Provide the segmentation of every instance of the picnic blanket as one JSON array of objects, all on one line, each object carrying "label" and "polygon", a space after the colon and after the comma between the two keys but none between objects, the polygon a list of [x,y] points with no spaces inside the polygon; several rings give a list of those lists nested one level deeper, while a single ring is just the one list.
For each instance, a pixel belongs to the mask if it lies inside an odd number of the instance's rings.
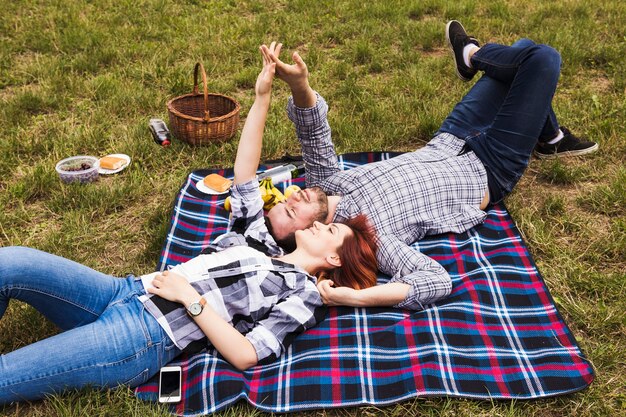
[{"label": "picnic blanket", "polygon": [[[191,356],[183,355],[174,362],[183,368],[182,402],[171,405],[171,412],[181,415],[208,414],[244,399],[259,409],[274,412],[289,412],[321,408],[389,404],[419,396],[449,396],[482,399],[526,399],[547,397],[574,392],[586,388],[593,381],[593,370],[558,311],[538,270],[504,205],[500,204],[491,208],[484,223],[462,234],[447,234],[428,237],[414,244],[414,248],[436,259],[449,273],[453,282],[452,296],[417,312],[388,308],[330,308],[327,318],[320,324],[297,337],[284,355],[275,362],[240,372],[213,351],[207,351]],[[232,177],[232,169],[194,171],[190,173],[175,201],[171,224],[157,268],[161,270],[194,257],[211,241],[226,230],[228,213],[222,208],[226,195],[205,195],[194,185],[210,172]],[[398,153],[357,153],[341,155],[341,169],[392,157]],[[158,376],[136,389],[136,395],[143,400],[157,401]],[[304,187],[304,179],[298,178],[292,182]]]}]

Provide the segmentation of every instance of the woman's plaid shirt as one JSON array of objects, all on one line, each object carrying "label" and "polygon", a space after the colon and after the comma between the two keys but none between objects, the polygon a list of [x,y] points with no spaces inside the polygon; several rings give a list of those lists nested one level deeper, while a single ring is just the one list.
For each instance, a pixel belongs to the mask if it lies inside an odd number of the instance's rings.
[{"label": "woman's plaid shirt", "polygon": [[[318,323],[325,316],[326,311],[316,287],[316,279],[297,266],[270,258],[284,253],[268,233],[263,216],[263,205],[257,180],[252,181],[234,186],[232,190],[232,209],[231,230],[218,238],[201,255],[173,268],[172,271],[183,275],[221,317],[231,324],[249,340],[256,350],[259,361],[268,362],[279,356],[296,335]],[[169,301],[155,295],[148,294],[139,298],[180,349],[184,349],[192,342],[206,338],[203,333],[181,304]],[[156,273],[141,277],[147,287]]]}]

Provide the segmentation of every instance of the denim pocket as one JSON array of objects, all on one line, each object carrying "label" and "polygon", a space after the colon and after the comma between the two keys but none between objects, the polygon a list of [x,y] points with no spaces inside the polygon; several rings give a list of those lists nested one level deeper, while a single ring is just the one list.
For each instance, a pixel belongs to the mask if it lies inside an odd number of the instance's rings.
[{"label": "denim pocket", "polygon": [[132,388],[133,388],[145,382],[149,377],[149,369],[144,369],[136,375],[129,379],[123,382],[122,385],[126,385]]}]

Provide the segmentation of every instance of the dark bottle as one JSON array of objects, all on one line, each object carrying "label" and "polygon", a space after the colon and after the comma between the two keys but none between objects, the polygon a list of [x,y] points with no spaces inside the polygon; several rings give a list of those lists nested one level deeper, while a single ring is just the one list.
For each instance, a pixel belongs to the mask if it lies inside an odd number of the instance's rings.
[{"label": "dark bottle", "polygon": [[155,143],[165,147],[170,145],[171,141],[171,136],[169,131],[165,123],[162,119],[150,119],[149,126],[151,132]]}]

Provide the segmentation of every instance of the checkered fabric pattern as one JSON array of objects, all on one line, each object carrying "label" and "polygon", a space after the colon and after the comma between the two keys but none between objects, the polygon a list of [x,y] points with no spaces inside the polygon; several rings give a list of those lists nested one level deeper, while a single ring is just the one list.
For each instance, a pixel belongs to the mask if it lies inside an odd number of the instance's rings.
[{"label": "checkered fabric pattern", "polygon": [[[547,288],[504,206],[499,205],[489,210],[485,223],[461,234],[447,234],[428,237],[415,244],[415,248],[434,258],[449,272],[453,282],[453,291],[450,297],[417,312],[387,308],[330,308],[327,318],[316,327],[298,336],[285,354],[275,362],[240,372],[212,352],[182,357],[175,362],[183,367],[182,402],[170,406],[172,412],[182,415],[196,415],[214,412],[243,399],[262,410],[280,412],[371,404],[385,405],[419,396],[452,396],[480,399],[524,399],[548,397],[582,390],[593,381],[593,370],[556,308]],[[171,227],[160,260],[159,269],[182,262],[194,256],[216,236],[225,231],[227,219],[222,207],[225,196],[206,196],[197,191],[195,183],[211,171],[204,170],[191,173],[176,200]],[[388,153],[344,154],[340,159],[342,169],[394,156]],[[138,398],[157,401],[158,377],[135,389]],[[215,171],[229,177],[230,170]]]}]

